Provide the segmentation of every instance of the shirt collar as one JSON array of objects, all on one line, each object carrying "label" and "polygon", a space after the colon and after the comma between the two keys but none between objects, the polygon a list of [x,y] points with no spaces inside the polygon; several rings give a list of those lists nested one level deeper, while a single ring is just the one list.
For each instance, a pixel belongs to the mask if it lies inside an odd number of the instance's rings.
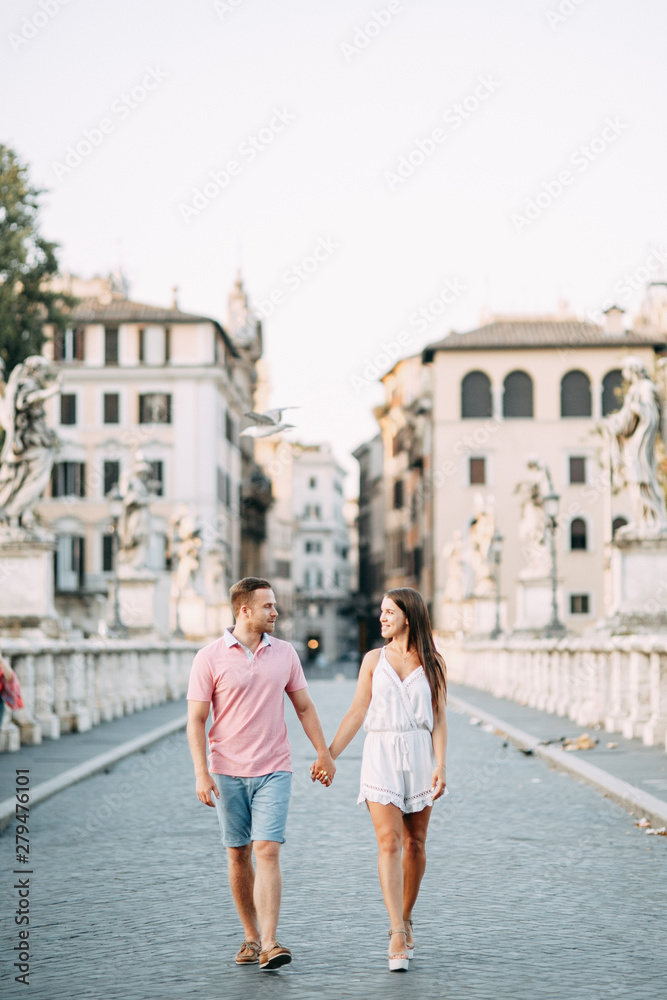
[{"label": "shirt collar", "polygon": [[[233,627],[227,627],[223,634],[225,643],[228,648],[230,648],[234,645],[244,646],[244,645],[237,639],[232,630]],[[271,641],[269,635],[264,632],[260,641],[258,647],[271,645]]]}]

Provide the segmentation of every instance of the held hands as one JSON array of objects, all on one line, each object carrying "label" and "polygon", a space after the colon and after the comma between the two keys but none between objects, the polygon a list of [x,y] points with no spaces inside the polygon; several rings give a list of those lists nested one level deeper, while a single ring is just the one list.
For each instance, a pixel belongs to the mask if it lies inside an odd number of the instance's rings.
[{"label": "held hands", "polygon": [[331,785],[336,771],[336,767],[333,759],[330,753],[327,751],[318,755],[318,759],[312,764],[310,769],[311,779],[314,782],[318,780],[327,787]]},{"label": "held hands", "polygon": [[215,782],[210,773],[207,772],[196,776],[196,793],[199,800],[206,805],[214,808],[215,806],[210,793],[213,792],[218,799],[219,797],[219,791]]},{"label": "held hands", "polygon": [[444,765],[436,767],[433,773],[432,784],[431,788],[433,801],[435,801],[445,794],[446,782],[446,768]]}]

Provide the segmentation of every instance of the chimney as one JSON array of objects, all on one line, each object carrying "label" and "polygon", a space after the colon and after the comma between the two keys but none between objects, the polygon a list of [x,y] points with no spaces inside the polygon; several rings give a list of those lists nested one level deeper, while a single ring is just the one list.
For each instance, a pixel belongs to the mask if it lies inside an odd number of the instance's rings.
[{"label": "chimney", "polygon": [[179,309],[178,302],[178,296],[179,286],[175,285],[172,288],[172,303],[171,307],[174,309]]},{"label": "chimney", "polygon": [[603,327],[605,334],[611,337],[622,337],[625,333],[624,314],[624,310],[616,305],[612,305],[608,309],[604,310],[604,320]]}]

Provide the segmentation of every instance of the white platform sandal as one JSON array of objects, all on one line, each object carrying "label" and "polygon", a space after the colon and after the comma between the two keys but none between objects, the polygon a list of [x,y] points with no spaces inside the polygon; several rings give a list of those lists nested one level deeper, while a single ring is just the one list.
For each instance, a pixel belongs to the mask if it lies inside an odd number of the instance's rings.
[{"label": "white platform sandal", "polygon": [[[389,971],[407,971],[409,968],[409,960],[407,956],[407,948],[389,955]],[[406,932],[404,928],[389,931],[388,934],[390,938],[395,934],[402,934],[406,937]]]}]

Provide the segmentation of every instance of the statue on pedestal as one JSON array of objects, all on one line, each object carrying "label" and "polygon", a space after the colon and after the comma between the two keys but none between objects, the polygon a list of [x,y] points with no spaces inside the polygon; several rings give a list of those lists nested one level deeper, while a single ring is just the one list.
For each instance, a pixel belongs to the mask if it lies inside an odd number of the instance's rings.
[{"label": "statue on pedestal", "polygon": [[187,595],[195,595],[194,579],[199,567],[200,550],[202,546],[201,529],[196,526],[194,520],[190,514],[187,505],[181,504],[177,509],[170,525],[169,554],[176,557],[177,563],[174,575],[174,591],[177,598]]},{"label": "statue on pedestal", "polygon": [[520,579],[535,579],[547,577],[550,572],[550,555],[547,537],[547,518],[544,510],[543,499],[546,494],[554,491],[549,471],[538,456],[530,456],[527,460],[528,478],[516,485],[515,492],[520,497],[521,509],[519,528],[519,536],[522,554],[526,560],[526,564],[519,574]]},{"label": "statue on pedestal", "polygon": [[495,518],[493,498],[488,498],[486,502],[481,494],[476,493],[473,500],[474,510],[474,516],[469,529],[469,537],[470,563],[474,578],[472,582],[472,592],[474,597],[486,597],[491,596],[496,592],[493,577],[494,569],[490,561],[490,550],[495,530]]},{"label": "statue on pedestal", "polygon": [[667,514],[664,495],[658,482],[655,449],[661,421],[661,409],[657,389],[640,357],[630,356],[624,359],[623,374],[628,386],[621,410],[605,418],[603,425],[609,433],[612,475],[616,482],[627,485],[631,500],[633,520],[617,531],[619,537],[642,539],[667,537]]},{"label": "statue on pedestal", "polygon": [[444,601],[455,604],[463,601],[465,594],[465,570],[462,533],[457,529],[453,532],[451,541],[444,547],[443,554],[447,560],[447,573],[444,591]]},{"label": "statue on pedestal", "polygon": [[122,473],[120,484],[120,491],[122,495],[123,509],[119,525],[119,572],[121,576],[132,576],[134,572],[146,570],[151,524],[149,504],[152,498],[149,488],[152,474],[151,467],[138,452],[129,472]]},{"label": "statue on pedestal", "polygon": [[34,507],[49,482],[55,453],[59,440],[54,431],[47,426],[44,402],[60,391],[61,377],[56,367],[43,356],[34,355],[15,367],[6,384],[0,371],[0,423],[5,433],[0,459],[0,521],[15,529],[31,529],[34,524]]}]

